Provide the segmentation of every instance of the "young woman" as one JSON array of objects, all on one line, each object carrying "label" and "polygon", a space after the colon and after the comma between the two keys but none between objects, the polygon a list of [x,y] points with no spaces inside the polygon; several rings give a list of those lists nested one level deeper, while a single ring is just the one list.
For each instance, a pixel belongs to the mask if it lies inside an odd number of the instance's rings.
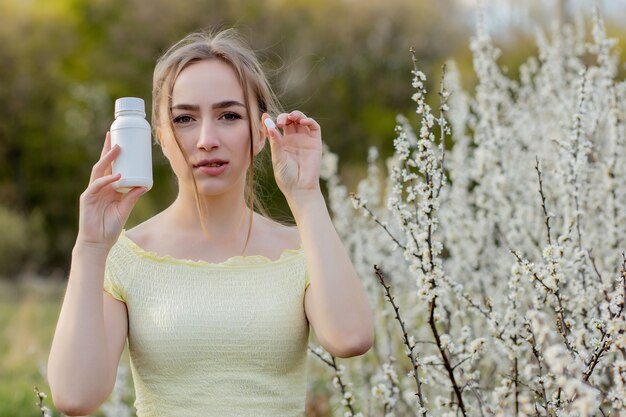
[{"label": "young woman", "polygon": [[[178,181],[178,196],[168,208],[126,232],[123,227],[136,201],[146,190],[137,188],[122,196],[111,187],[120,176],[111,174],[111,164],[119,154],[107,134],[100,160],[94,165],[88,187],[80,198],[79,232],[73,251],[68,285],[50,353],[47,376],[56,408],[69,415],[86,415],[99,407],[112,390],[121,353],[128,338],[138,416],[303,416],[306,390],[305,360],[310,323],[320,344],[334,356],[347,357],[363,354],[371,347],[373,336],[372,313],[361,284],[331,222],[319,185],[322,144],[319,124],[301,112],[278,113],[275,98],[253,52],[230,30],[213,35],[193,33],[172,47],[157,63],[153,79],[152,127]],[[296,227],[285,226],[253,211],[254,158],[263,148],[268,138],[275,178],[294,215]],[[269,113],[275,115],[276,128],[264,125]]]}]

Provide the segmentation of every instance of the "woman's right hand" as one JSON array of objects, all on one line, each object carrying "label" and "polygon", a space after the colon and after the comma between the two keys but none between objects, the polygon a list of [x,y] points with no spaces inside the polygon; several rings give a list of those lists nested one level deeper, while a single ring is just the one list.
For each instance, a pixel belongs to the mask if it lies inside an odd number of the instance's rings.
[{"label": "woman's right hand", "polygon": [[93,166],[88,187],[80,196],[79,215],[79,230],[76,244],[87,246],[108,251],[117,240],[138,198],[148,190],[142,187],[137,187],[126,194],[120,193],[113,188],[112,184],[121,178],[120,173],[112,175],[112,164],[119,154],[121,148],[117,145],[111,148],[111,135],[108,131],[99,161]]}]

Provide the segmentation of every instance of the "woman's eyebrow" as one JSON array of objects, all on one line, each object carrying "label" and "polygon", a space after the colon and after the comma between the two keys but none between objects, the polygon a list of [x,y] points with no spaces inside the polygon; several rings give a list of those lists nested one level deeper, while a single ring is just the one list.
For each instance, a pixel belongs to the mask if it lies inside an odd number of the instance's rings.
[{"label": "woman's eyebrow", "polygon": [[[234,106],[242,107],[246,108],[244,104],[236,100],[225,100],[220,102],[215,103],[210,106],[214,109],[219,109],[226,108]],[[200,106],[191,104],[177,104],[173,106],[172,105],[171,110],[177,110],[198,111],[200,108]]]},{"label": "woman's eyebrow", "polygon": [[224,100],[226,101],[219,102],[212,105],[213,110],[214,109],[218,109],[225,108],[233,106],[243,107],[245,108],[244,104],[238,101],[234,100]]},{"label": "woman's eyebrow", "polygon": [[171,107],[171,110],[180,110],[197,111],[199,110],[199,106],[198,105],[184,104],[178,104]]}]

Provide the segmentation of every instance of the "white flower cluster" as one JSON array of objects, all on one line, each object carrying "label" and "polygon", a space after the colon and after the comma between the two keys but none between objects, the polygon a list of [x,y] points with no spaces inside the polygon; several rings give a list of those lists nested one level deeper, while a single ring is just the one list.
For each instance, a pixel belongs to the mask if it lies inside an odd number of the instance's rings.
[{"label": "white flower cluster", "polygon": [[36,386],[34,389],[35,395],[36,393],[37,400],[35,404],[40,410],[42,417],[51,417],[52,415],[51,411],[48,407],[44,405],[44,401],[47,397],[47,393],[40,391]]},{"label": "white flower cluster", "polygon": [[396,406],[400,392],[399,383],[399,379],[393,365],[393,359],[391,361],[382,365],[382,372],[374,376],[371,382],[372,386],[371,393],[372,397],[381,404],[385,416],[394,416],[394,410]]},{"label": "white flower cluster", "polygon": [[[626,81],[618,79],[616,41],[607,38],[602,19],[596,9],[593,16],[590,42],[582,17],[569,26],[537,34],[538,54],[519,68],[519,79],[512,79],[497,65],[499,54],[482,23],[471,44],[478,83],[472,95],[462,90],[454,63],[448,63],[437,116],[426,102],[426,76],[416,68],[412,74],[413,98],[420,124],[416,134],[405,117],[398,118],[393,155],[385,161],[386,177],[377,150],[370,150],[368,174],[350,199],[336,172],[337,161],[327,152],[327,184],[334,221],[365,284],[376,315],[376,343],[370,354],[350,361],[344,372],[354,383],[343,405],[369,405],[363,415],[428,416],[567,416],[626,415],[626,258],[626,180]],[[399,311],[398,321],[373,270],[374,264],[381,268]],[[454,145],[444,150],[446,139]]]}]

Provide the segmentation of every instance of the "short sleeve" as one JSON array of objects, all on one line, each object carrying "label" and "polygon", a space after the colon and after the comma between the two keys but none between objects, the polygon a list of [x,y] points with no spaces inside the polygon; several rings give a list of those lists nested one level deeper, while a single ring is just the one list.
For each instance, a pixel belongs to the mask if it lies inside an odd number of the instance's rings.
[{"label": "short sleeve", "polygon": [[111,275],[111,271],[107,268],[104,272],[104,290],[117,300],[124,302],[127,302],[124,298],[122,289],[120,288],[119,284],[115,278]]},{"label": "short sleeve", "polygon": [[304,291],[306,292],[310,285],[311,284],[309,275],[308,268],[305,267],[305,273],[304,271],[305,276],[305,280]]},{"label": "short sleeve", "polygon": [[111,296],[120,301],[125,302],[125,291],[118,278],[112,269],[111,260],[111,255],[110,255],[105,267],[103,288],[105,292],[109,293]]}]

